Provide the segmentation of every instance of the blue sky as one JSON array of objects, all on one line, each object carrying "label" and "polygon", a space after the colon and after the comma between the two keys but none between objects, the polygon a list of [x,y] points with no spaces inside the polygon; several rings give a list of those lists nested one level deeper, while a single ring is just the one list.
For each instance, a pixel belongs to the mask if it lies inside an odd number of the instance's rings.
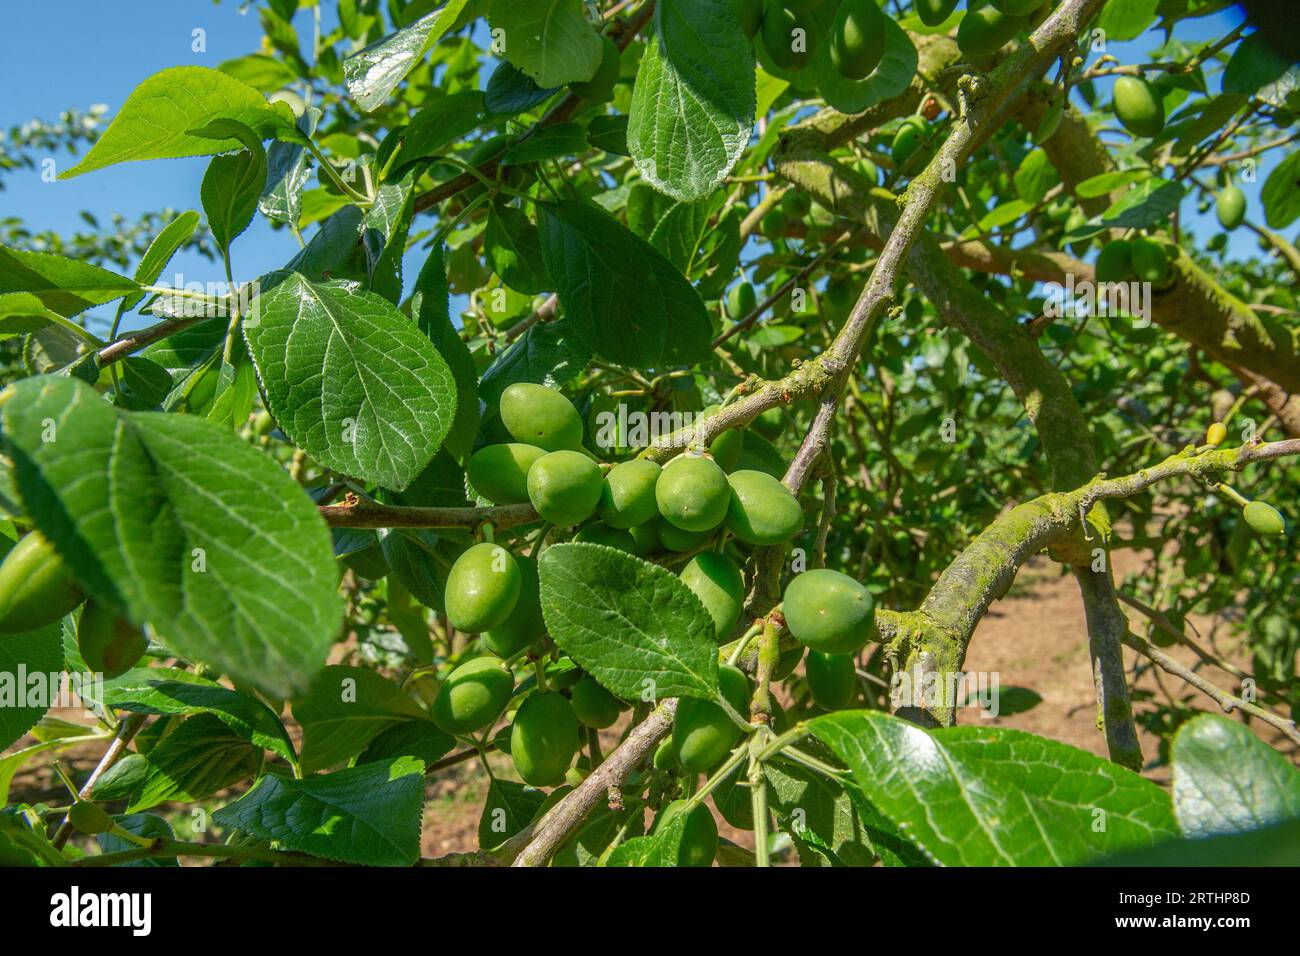
[{"label": "blue sky", "polygon": [[[60,110],[104,103],[114,112],[144,77],[173,65],[215,66],[225,60],[256,51],[262,34],[255,7],[241,15],[238,2],[200,0],[66,0],[56,5],[28,0],[6,4],[4,33],[0,45],[0,88],[8,91],[0,104],[0,127],[7,128],[33,118],[56,119]],[[36,172],[20,171],[8,176],[6,189],[0,193],[0,215],[17,215],[35,227],[70,232],[82,226],[78,213],[85,208],[106,222],[113,211],[132,216],[164,207],[199,209],[199,187],[208,159],[195,158],[123,164],[70,180],[46,184]],[[288,232],[274,232],[260,215],[234,246],[236,278],[248,278],[281,265],[297,247]],[[1222,36],[1239,22],[1240,14],[1234,10],[1180,25],[1177,36],[1188,40]],[[192,254],[178,257],[172,264],[192,278],[220,278],[221,267]],[[1198,217],[1191,202],[1184,203],[1185,221],[1202,239],[1218,229],[1212,214]],[[1268,170],[1281,159],[1281,150],[1266,155],[1257,183],[1242,184],[1251,200],[1251,217],[1260,218],[1256,195]],[[1156,42],[1158,35],[1135,44],[1112,44],[1112,52],[1128,61]],[[1233,250],[1246,256],[1254,252],[1254,237],[1243,229],[1233,236]],[[310,37],[310,12],[301,10],[295,19],[301,36]],[[206,31],[206,52],[195,52],[192,48],[194,29]],[[327,23],[333,21],[333,3],[322,0]],[[59,155],[60,168],[67,168],[73,157]]]}]

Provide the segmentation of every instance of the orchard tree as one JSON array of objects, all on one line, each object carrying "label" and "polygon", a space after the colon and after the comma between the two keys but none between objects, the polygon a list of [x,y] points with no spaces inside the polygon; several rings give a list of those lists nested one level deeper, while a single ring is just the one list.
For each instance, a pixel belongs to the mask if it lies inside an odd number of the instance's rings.
[{"label": "orchard tree", "polygon": [[[1296,657],[1295,455],[1300,453],[1300,350],[1295,313],[1300,254],[1283,233],[1300,216],[1299,75],[1269,18],[1207,32],[1217,0],[547,0],[266,1],[263,49],[215,67],[179,65],[143,79],[106,125],[97,114],[12,147],[5,165],[23,167],[66,143],[79,161],[56,160],[60,180],[128,162],[210,156],[195,210],[67,244],[12,227],[0,252],[4,557],[0,572],[1,744],[33,734],[0,764],[0,792],[19,766],[97,740],[103,759],[55,805],[13,803],[0,812],[0,860],[86,867],[203,856],[288,864],[412,865],[419,861],[427,779],[469,761],[489,780],[476,851],[422,862],[449,865],[1073,864],[1099,860],[1258,862],[1300,854]],[[1018,702],[994,695],[974,709],[964,659],[982,618],[1040,553],[1075,579],[1085,614],[1101,756],[984,720]],[[259,214],[285,239],[283,267],[247,275],[238,239]],[[40,675],[74,685],[95,726],[46,718]],[[185,245],[212,253],[212,274],[167,283],[168,261]],[[1175,690],[1135,700],[1135,679],[1154,668]],[[1124,548],[1151,555],[1118,581],[1111,555]],[[1195,635],[1191,613],[1226,622],[1216,643]],[[1158,754],[1141,752],[1139,723],[1161,740]],[[1142,774],[1172,763],[1171,790]],[[716,819],[753,837],[720,841]]]}]

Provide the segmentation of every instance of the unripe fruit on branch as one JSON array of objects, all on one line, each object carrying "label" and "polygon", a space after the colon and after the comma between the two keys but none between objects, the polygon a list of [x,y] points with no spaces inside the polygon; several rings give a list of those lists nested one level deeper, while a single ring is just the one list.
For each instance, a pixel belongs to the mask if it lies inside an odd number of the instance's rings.
[{"label": "unripe fruit on branch", "polygon": [[826,711],[844,709],[852,701],[857,685],[857,678],[854,656],[849,654],[826,654],[810,649],[805,660],[805,672],[814,703]]},{"label": "unripe fruit on branch", "polygon": [[515,769],[524,782],[533,786],[555,786],[561,784],[579,746],[579,723],[573,707],[567,699],[558,693],[539,693],[531,696],[518,708],[511,730],[510,753]]},{"label": "unripe fruit on branch", "polygon": [[712,535],[715,529],[711,528],[702,532],[689,531],[681,529],[670,523],[665,519],[661,518],[653,524],[661,546],[667,550],[677,552],[685,552],[692,551],[706,542]]},{"label": "unripe fruit on branch", "polygon": [[624,704],[589,675],[583,677],[571,690],[571,701],[575,714],[580,723],[594,729],[603,729],[614,724],[624,708]]},{"label": "unripe fruit on branch", "polygon": [[684,531],[702,532],[711,531],[720,525],[726,516],[731,494],[731,487],[723,470],[711,458],[689,455],[682,455],[672,460],[664,467],[656,485],[656,500],[659,511],[667,522]]},{"label": "unripe fruit on branch", "polygon": [[67,819],[70,825],[79,832],[88,835],[97,835],[105,833],[112,829],[114,824],[110,815],[95,803],[78,799],[69,809]]},{"label": "unripe fruit on branch", "polygon": [[1156,284],[1162,283],[1168,275],[1168,262],[1162,246],[1154,240],[1142,236],[1132,240],[1130,250],[1130,259],[1133,270],[1139,280]]},{"label": "unripe fruit on branch", "polygon": [[668,823],[682,814],[686,814],[676,864],[683,867],[710,867],[718,849],[718,834],[716,824],[711,813],[702,802],[690,810],[686,810],[688,800],[675,800],[665,806],[656,817],[651,832],[656,834]]},{"label": "unripe fruit on branch", "polygon": [[1234,184],[1226,187],[1217,194],[1216,201],[1216,217],[1225,230],[1233,230],[1240,226],[1244,219],[1247,202],[1244,192]]},{"label": "unripe fruit on branch", "polygon": [[1274,536],[1283,534],[1285,530],[1285,522],[1281,513],[1267,503],[1260,501],[1252,501],[1243,507],[1243,516],[1247,524],[1258,534],[1268,536]]},{"label": "unripe fruit on branch", "polygon": [[636,553],[637,544],[628,530],[612,528],[604,522],[596,521],[584,525],[575,536],[573,540],[578,542],[602,545],[632,554]]},{"label": "unripe fruit on branch", "polygon": [[1207,428],[1206,437],[1206,443],[1216,447],[1222,444],[1227,436],[1227,427],[1221,422],[1214,422]]},{"label": "unripe fruit on branch", "polygon": [[656,463],[641,458],[616,465],[605,475],[598,505],[598,516],[612,528],[629,529],[652,520],[659,514],[655,498],[655,488],[662,469]]},{"label": "unripe fruit on branch", "polygon": [[487,446],[474,453],[468,462],[467,471],[468,478],[475,491],[495,505],[506,505],[527,503],[529,499],[527,487],[527,474],[533,464],[547,453],[544,449],[533,445],[511,442]]},{"label": "unripe fruit on branch", "polygon": [[[720,763],[739,739],[741,731],[719,704],[712,701],[693,698],[682,698],[678,704],[672,738],[679,762],[683,768],[691,772],[705,772]],[[729,665],[720,665],[719,670],[719,683],[723,696],[742,717],[746,714],[750,689],[748,681],[743,672]]]},{"label": "unripe fruit on branch", "polygon": [[521,591],[521,575],[515,559],[502,547],[489,543],[478,543],[462,553],[448,573],[445,595],[447,617],[452,626],[467,633],[481,633],[502,624],[514,609]]},{"label": "unripe fruit on branch", "polygon": [[542,638],[546,632],[540,602],[539,578],[536,559],[529,557],[520,557],[515,559],[520,575],[520,589],[518,599],[507,617],[500,623],[483,633],[483,642],[491,650],[502,657],[510,657],[532,645]]},{"label": "unripe fruit on branch", "polygon": [[1137,136],[1149,138],[1157,135],[1163,130],[1165,120],[1163,103],[1154,86],[1141,77],[1119,76],[1115,82],[1113,92],[1113,106],[1116,117],[1127,130]]},{"label": "unripe fruit on branch", "polygon": [[1133,278],[1132,251],[1132,244],[1129,240],[1117,239],[1105,244],[1099,253],[1095,265],[1095,278],[1098,283],[1125,282]]},{"label": "unripe fruit on branch", "polygon": [[778,479],[764,472],[744,470],[730,475],[731,495],[727,511],[726,526],[738,539],[748,544],[769,545],[784,542],[798,534],[803,524],[803,513],[798,501],[786,486]]},{"label": "unripe fruit on branch", "polygon": [[765,0],[761,29],[763,47],[772,61],[784,70],[797,71],[811,64],[820,38],[811,17],[802,8],[806,5],[798,0]]},{"label": "unripe fruit on branch", "polygon": [[106,679],[112,679],[122,675],[137,664],[148,648],[148,640],[143,632],[121,617],[115,609],[93,599],[88,599],[77,622],[76,637],[78,649],[83,661],[92,672],[102,673]]},{"label": "unripe fruit on branch", "polygon": [[884,15],[874,0],[842,0],[832,28],[830,54],[832,62],[841,75],[854,80],[861,80],[870,75],[882,59],[885,43]]},{"label": "unripe fruit on branch", "polygon": [[502,713],[512,696],[514,685],[514,676],[499,660],[489,657],[479,657],[460,665],[451,672],[443,683],[431,708],[431,715],[435,724],[447,734],[464,735],[476,732],[488,726]]},{"label": "unripe fruit on branch", "polygon": [[745,280],[734,285],[727,291],[725,303],[727,316],[734,321],[742,319],[754,310],[757,306],[757,298],[754,286]]},{"label": "unripe fruit on branch", "polygon": [[699,599],[714,622],[714,632],[717,639],[725,639],[736,625],[744,603],[744,586],[740,569],[732,559],[721,553],[710,551],[694,555],[680,573],[680,579]]},{"label": "unripe fruit on branch", "polygon": [[543,519],[561,527],[568,527],[582,523],[594,514],[602,493],[604,479],[597,464],[580,452],[564,450],[549,453],[534,463],[529,472],[527,482],[530,501]]},{"label": "unripe fruit on branch", "polygon": [[582,421],[573,405],[566,397],[547,387],[531,383],[513,383],[502,392],[499,407],[502,423],[516,441],[534,445],[549,451],[580,448],[584,432]]},{"label": "unripe fruit on branch", "polygon": [[928,26],[937,26],[950,16],[958,4],[958,0],[915,0],[915,11],[923,23]]},{"label": "unripe fruit on branch", "polygon": [[57,621],[76,607],[84,596],[73,580],[70,569],[48,540],[38,531],[32,531],[15,545],[0,565],[0,633],[23,633],[39,629]]},{"label": "unripe fruit on branch", "polygon": [[874,621],[874,599],[868,590],[848,575],[830,569],[815,569],[798,574],[785,589],[782,607],[787,626],[795,638],[810,648],[824,653],[843,654],[855,653],[871,638]]},{"label": "unripe fruit on branch", "polygon": [[958,28],[957,37],[958,46],[964,55],[979,58],[991,56],[1010,40],[1024,27],[1026,22],[1024,17],[1004,14],[991,4],[986,4],[969,7]]}]

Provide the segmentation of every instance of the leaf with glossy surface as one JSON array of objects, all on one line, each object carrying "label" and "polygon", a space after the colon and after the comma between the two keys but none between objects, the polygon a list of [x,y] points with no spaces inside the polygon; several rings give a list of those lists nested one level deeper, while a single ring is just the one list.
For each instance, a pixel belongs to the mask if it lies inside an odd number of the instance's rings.
[{"label": "leaf with glossy surface", "polygon": [[[10,389],[0,415],[19,490],[29,512],[89,593],[122,609],[133,624],[152,624],[178,653],[212,665],[275,696],[291,696],[319,668],[338,628],[340,609],[329,533],[311,502],[279,465],[216,425],[188,415],[120,411],[105,403],[95,389],[67,377],[27,378]],[[54,421],[57,440],[46,441],[46,418]]]},{"label": "leaf with glossy surface", "polygon": [[449,0],[443,7],[422,17],[413,23],[345,58],[341,65],[349,94],[362,112],[370,112],[382,105],[389,95],[423,57],[426,52],[452,27],[466,5],[467,0]]},{"label": "leaf with glossy surface", "polygon": [[1269,175],[1261,191],[1261,198],[1264,205],[1266,224],[1273,229],[1285,229],[1300,216],[1300,149],[1285,158]]},{"label": "leaf with glossy surface", "polygon": [[[1024,732],[1002,728],[960,727],[929,731],[895,717],[871,711],[843,711],[816,718],[807,727],[849,767],[853,780],[869,801],[937,862],[947,865],[1075,865],[1106,854],[1149,845],[1178,833],[1168,795],[1151,781],[1081,750]],[[1097,827],[1098,813],[1104,814],[1105,828]]]},{"label": "leaf with glossy surface", "polygon": [[654,187],[683,202],[696,202],[712,192],[735,166],[749,142],[755,118],[756,95],[754,50],[741,29],[733,0],[660,0],[653,15],[657,34],[648,44],[638,71],[630,111],[628,145],[641,176]]},{"label": "leaf with glossy surface", "polygon": [[485,92],[485,106],[488,111],[496,115],[512,116],[526,111],[544,102],[557,92],[558,88],[540,88],[530,77],[508,62],[503,61],[497,65],[490,77]]},{"label": "leaf with glossy surface", "polygon": [[711,343],[711,323],[699,294],[663,254],[595,205],[570,200],[537,205],[543,258],[573,334],[600,356],[614,362],[640,367],[695,363],[708,355]]},{"label": "leaf with glossy surface", "polygon": [[293,272],[258,299],[258,321],[244,324],[244,333],[268,407],[282,431],[322,465],[400,491],[417,476],[439,448],[453,420],[456,404],[455,385],[449,368],[430,341],[386,299],[344,281],[314,282]]},{"label": "leaf with glossy surface", "polygon": [[397,685],[370,669],[342,666],[331,666],[322,670],[313,681],[306,695],[294,704],[292,713],[303,729],[301,765],[306,774],[340,764],[361,753],[374,737],[393,726],[414,719],[428,719],[424,711]]},{"label": "leaf with glossy surface", "polygon": [[265,840],[279,840],[286,848],[341,862],[378,866],[410,866],[418,860],[424,789],[424,764],[413,757],[400,757],[390,761],[378,761],[331,773],[298,780],[266,775],[241,799],[214,812],[215,821]]},{"label": "leaf with glossy surface", "polygon": [[717,647],[708,614],[696,596],[670,571],[604,545],[573,543],[554,546],[544,551],[539,562],[542,606],[547,627],[555,642],[604,687],[626,700],[640,700],[648,688],[656,699],[684,696],[714,699],[718,693]]},{"label": "leaf with glossy surface", "polygon": [[1300,772],[1281,754],[1267,745],[1243,724],[1210,714],[1200,715],[1182,725],[1175,737],[1172,751],[1174,808],[1184,835],[1191,837],[1249,831],[1290,819],[1300,818]]},{"label": "leaf with glossy surface", "polygon": [[65,179],[122,162],[151,159],[209,155],[237,148],[240,144],[236,138],[215,139],[196,135],[190,131],[218,117],[247,118],[269,107],[261,92],[218,70],[193,65],[166,69],[149,77],[133,90],[112,122],[79,164],[59,175],[59,179]]},{"label": "leaf with glossy surface", "polygon": [[504,57],[542,88],[559,87],[569,83],[590,81],[595,75],[602,56],[602,41],[585,17],[581,0],[530,0],[526,2],[495,3],[489,16],[492,29],[503,31]]},{"label": "leaf with glossy surface", "polygon": [[1165,222],[1177,209],[1185,191],[1181,185],[1174,181],[1151,177],[1127,192],[1101,215],[1101,224],[1108,228],[1146,228]]},{"label": "leaf with glossy surface", "polygon": [[476,128],[483,119],[484,95],[478,91],[468,91],[436,97],[417,112],[401,135],[401,144],[392,162],[394,169],[414,160],[435,155]]}]

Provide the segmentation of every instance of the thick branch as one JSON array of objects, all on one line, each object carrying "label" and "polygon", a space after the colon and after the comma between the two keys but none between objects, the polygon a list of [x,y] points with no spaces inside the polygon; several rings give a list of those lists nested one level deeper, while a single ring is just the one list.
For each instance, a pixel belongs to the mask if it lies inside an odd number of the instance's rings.
[{"label": "thick branch", "polygon": [[[506,845],[519,844],[512,866],[544,866],[568,837],[599,802],[607,797],[610,788],[619,786],[629,773],[645,759],[671,730],[677,700],[666,700],[634,729],[625,741],[575,789],[525,832]],[[512,852],[503,847],[504,856]]]}]

